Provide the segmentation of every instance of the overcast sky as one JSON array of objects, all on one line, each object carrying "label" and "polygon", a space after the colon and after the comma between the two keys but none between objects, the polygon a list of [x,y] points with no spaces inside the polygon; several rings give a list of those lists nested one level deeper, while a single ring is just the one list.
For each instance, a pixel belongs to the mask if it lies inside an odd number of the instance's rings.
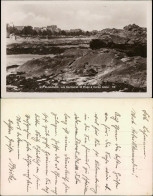
[{"label": "overcast sky", "polygon": [[65,30],[75,28],[80,28],[84,30],[100,30],[106,28],[122,28],[127,25],[135,23],[140,26],[145,27],[147,26],[147,5],[145,2],[141,1],[134,2],[130,1],[129,2],[125,1],[110,1],[106,2],[102,1],[53,1],[48,2],[43,0],[43,4],[37,1],[32,3],[23,1],[17,2],[19,1],[13,2],[8,1],[4,4],[3,2],[5,17],[7,23],[13,22],[15,26],[16,25],[29,25],[39,27],[50,25],[56,25],[60,28]]}]

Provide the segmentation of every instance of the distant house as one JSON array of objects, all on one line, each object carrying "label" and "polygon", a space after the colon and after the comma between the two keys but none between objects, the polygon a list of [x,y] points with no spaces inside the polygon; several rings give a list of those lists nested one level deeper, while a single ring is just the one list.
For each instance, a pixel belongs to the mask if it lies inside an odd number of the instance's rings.
[{"label": "distant house", "polygon": [[34,27],[33,29],[37,32],[41,31],[41,27]]},{"label": "distant house", "polygon": [[58,25],[50,25],[52,26],[47,26],[47,30],[50,30],[52,32],[60,32],[62,30],[56,26]]},{"label": "distant house", "polygon": [[42,27],[41,30],[42,32],[47,30],[47,28],[46,27]]},{"label": "distant house", "polygon": [[13,40],[16,40],[16,36],[13,32],[12,34],[10,34],[9,38]]},{"label": "distant house", "polygon": [[52,26],[47,26],[47,29],[51,31],[55,32],[57,28],[57,25],[50,25]]},{"label": "distant house", "polygon": [[14,26],[17,30],[22,31],[24,27],[25,26]]},{"label": "distant house", "polygon": [[61,33],[61,29],[59,28],[57,28],[55,32],[59,33],[60,31]]}]

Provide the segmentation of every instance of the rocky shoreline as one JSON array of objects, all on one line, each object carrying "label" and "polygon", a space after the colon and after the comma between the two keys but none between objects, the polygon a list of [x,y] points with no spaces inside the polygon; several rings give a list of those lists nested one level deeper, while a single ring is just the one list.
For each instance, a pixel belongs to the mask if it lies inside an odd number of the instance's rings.
[{"label": "rocky shoreline", "polygon": [[50,54],[59,54],[63,53],[66,49],[75,48],[75,47],[80,48],[89,48],[90,38],[88,39],[83,38],[81,39],[79,38],[75,40],[67,38],[66,40],[66,37],[64,41],[63,39],[61,40],[59,39],[55,40],[55,38],[51,40],[44,40],[44,41],[36,39],[29,41],[31,40],[20,42],[22,43],[13,43],[8,45],[7,48],[7,55],[20,54],[37,54],[41,55]]},{"label": "rocky shoreline", "polygon": [[[64,46],[64,41],[60,42],[54,40],[54,43],[47,45],[48,43],[41,44],[35,43],[28,43],[8,46],[7,52],[13,51],[12,53],[29,51],[33,54],[35,53],[48,54],[53,53],[57,55],[53,57],[44,57],[37,59],[33,59],[20,66],[14,65],[16,68],[16,72],[7,75],[7,91],[12,92],[118,92],[146,92],[146,78],[147,74],[146,67],[147,62],[146,59],[146,29],[139,27],[136,25],[130,25],[121,30],[113,29],[108,29],[104,30],[93,39],[83,40],[65,40],[65,47],[61,48],[54,45],[60,44]],[[86,43],[86,46],[82,45]],[[67,47],[68,44],[71,47]]]},{"label": "rocky shoreline", "polygon": [[106,82],[102,82],[102,84],[100,85],[79,85],[79,86],[74,82],[70,82],[65,85],[64,81],[61,81],[59,84],[58,80],[54,79],[54,77],[49,77],[33,78],[29,78],[27,79],[20,74],[13,74],[8,76],[7,77],[7,84],[8,84],[7,88],[7,92],[96,92],[123,92],[145,92],[146,90],[146,88],[140,88],[134,87],[128,84],[124,83]]}]

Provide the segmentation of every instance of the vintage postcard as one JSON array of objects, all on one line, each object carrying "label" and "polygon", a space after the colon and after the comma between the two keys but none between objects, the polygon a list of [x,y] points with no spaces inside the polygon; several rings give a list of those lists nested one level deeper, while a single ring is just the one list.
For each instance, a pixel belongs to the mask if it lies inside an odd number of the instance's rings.
[{"label": "vintage postcard", "polygon": [[2,115],[1,120],[1,196],[6,196],[11,195],[15,196],[28,195],[30,196],[35,195],[75,195],[105,195],[129,196],[134,195],[152,196],[152,145],[152,99],[97,99],[93,98],[83,99],[75,98],[67,99],[63,99],[2,99],[1,104]]},{"label": "vintage postcard", "polygon": [[151,12],[152,1],[73,1],[69,1],[2,1],[2,62],[1,66],[2,70],[2,97],[58,97],[62,96],[79,97],[152,97],[152,55],[151,37],[152,33]]}]

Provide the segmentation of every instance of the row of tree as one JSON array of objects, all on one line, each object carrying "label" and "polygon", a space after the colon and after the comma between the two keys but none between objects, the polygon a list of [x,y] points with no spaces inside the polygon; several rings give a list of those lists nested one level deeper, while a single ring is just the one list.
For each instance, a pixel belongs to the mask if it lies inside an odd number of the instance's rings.
[{"label": "row of tree", "polygon": [[81,31],[74,32],[66,31],[62,30],[58,32],[53,32],[48,29],[46,30],[40,31],[42,30],[37,31],[31,26],[23,26],[25,27],[21,30],[19,30],[16,28],[11,26],[7,26],[7,32],[11,34],[14,34],[20,36],[54,36],[52,35],[58,36],[62,35],[67,36],[75,36],[84,35],[89,36],[94,34],[93,32],[85,31],[79,30]]}]

